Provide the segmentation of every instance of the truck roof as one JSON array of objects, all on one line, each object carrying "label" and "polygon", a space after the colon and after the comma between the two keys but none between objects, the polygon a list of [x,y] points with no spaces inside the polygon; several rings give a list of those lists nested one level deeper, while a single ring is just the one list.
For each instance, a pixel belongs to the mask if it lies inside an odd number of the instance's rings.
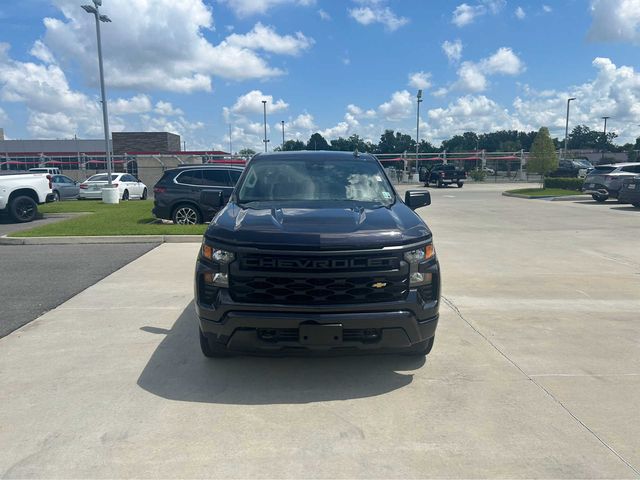
[{"label": "truck roof", "polygon": [[328,151],[320,150],[304,150],[300,151],[288,151],[282,152],[260,153],[256,154],[252,159],[269,160],[300,160],[305,161],[309,160],[318,161],[349,160],[377,161],[376,157],[368,153],[362,152]]}]

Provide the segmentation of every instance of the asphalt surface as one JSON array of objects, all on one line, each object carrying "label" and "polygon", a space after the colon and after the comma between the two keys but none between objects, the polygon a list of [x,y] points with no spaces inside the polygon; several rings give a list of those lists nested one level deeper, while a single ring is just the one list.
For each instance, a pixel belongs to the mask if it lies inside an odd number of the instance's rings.
[{"label": "asphalt surface", "polygon": [[154,248],[153,244],[134,245],[124,244],[120,245],[98,245],[18,246],[0,245],[0,295],[2,302],[0,309],[0,337],[4,336],[64,302],[78,293]]},{"label": "asphalt surface", "polygon": [[21,478],[483,478],[640,478],[640,321],[640,252],[638,245],[640,210],[612,202],[526,200],[500,196],[503,186],[468,185],[461,189],[432,189],[433,205],[418,211],[432,228],[443,274],[443,304],[434,349],[426,360],[395,356],[312,358],[237,357],[211,361],[200,355],[193,304],[193,267],[199,244],[163,244],[0,341],[0,477]]},{"label": "asphalt surface", "polygon": [[50,217],[45,218],[41,217],[31,222],[25,223],[14,223],[7,214],[0,214],[0,236],[6,235],[13,232],[29,229],[61,221],[71,217],[62,216]]}]

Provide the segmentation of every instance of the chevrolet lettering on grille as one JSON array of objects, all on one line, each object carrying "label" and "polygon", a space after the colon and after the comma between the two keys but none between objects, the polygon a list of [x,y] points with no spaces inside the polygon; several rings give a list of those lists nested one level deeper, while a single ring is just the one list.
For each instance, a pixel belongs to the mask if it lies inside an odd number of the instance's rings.
[{"label": "chevrolet lettering on grille", "polygon": [[244,268],[278,269],[311,270],[334,269],[373,268],[390,269],[396,267],[397,259],[392,257],[382,258],[356,258],[334,259],[304,259],[272,258],[244,258],[241,263]]}]

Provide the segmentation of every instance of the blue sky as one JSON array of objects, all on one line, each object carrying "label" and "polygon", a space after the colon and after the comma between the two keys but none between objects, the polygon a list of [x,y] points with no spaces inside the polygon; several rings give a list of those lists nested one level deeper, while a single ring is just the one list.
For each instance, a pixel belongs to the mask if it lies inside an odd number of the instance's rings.
[{"label": "blue sky", "polygon": [[[331,138],[357,134],[376,142],[385,128],[398,129],[415,136],[415,93],[419,87],[426,93],[421,108],[421,137],[435,142],[470,129],[479,132],[513,128],[529,130],[548,125],[553,134],[563,138],[566,96],[578,97],[572,105],[572,121],[600,129],[603,115],[612,116],[608,127],[620,135],[620,141],[630,141],[640,135],[640,13],[640,0],[479,0],[453,1],[417,0],[154,0],[104,0],[102,11],[114,20],[102,27],[112,130],[168,130],[182,135],[189,149],[228,148],[229,124],[234,149],[262,147],[262,99],[268,100],[269,136],[274,147],[280,140],[280,120],[286,121],[286,137],[305,140],[316,130]],[[0,1],[0,124],[9,138],[100,138],[102,128],[98,95],[95,32],[92,18],[80,8],[81,0]]]}]

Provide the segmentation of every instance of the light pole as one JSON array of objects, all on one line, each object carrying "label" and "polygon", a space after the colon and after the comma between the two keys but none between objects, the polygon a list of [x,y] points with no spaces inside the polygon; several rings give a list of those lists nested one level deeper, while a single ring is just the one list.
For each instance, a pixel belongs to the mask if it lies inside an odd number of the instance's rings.
[{"label": "light pole", "polygon": [[603,134],[603,147],[602,149],[601,162],[604,158],[604,154],[606,150],[607,138],[606,136],[607,122],[608,119],[612,117],[609,116],[602,116],[604,117],[600,117],[604,120]]},{"label": "light pole", "polygon": [[101,37],[100,22],[108,23],[112,21],[107,15],[100,15],[99,8],[102,4],[102,0],[93,0],[93,5],[82,5],[82,8],[88,13],[93,14],[95,18],[97,39],[98,58],[99,68],[103,117],[104,134],[105,138],[105,151],[107,159],[107,184],[109,189],[112,189],[112,162],[109,138],[108,107],[107,105],[102,53]]},{"label": "light pole", "polygon": [[417,114],[416,137],[416,169],[417,171],[418,165],[417,160],[418,162],[419,146],[419,132],[420,108],[420,104],[423,100],[422,99],[422,91],[420,88],[417,93]]},{"label": "light pole", "polygon": [[232,131],[231,124],[229,124],[229,154],[232,155],[233,155],[232,146]]},{"label": "light pole", "polygon": [[567,103],[566,122],[565,132],[564,149],[564,153],[563,158],[566,159],[567,153],[568,131],[569,120],[569,116],[570,102],[576,99],[575,97],[572,97],[567,99]]},{"label": "light pole", "polygon": [[264,143],[264,151],[267,152],[267,145],[269,141],[267,138],[267,129],[266,108],[267,100],[262,100],[264,112],[264,137],[263,141]]},{"label": "light pole", "polygon": [[281,121],[282,131],[282,148],[281,146],[282,151],[284,151],[285,137],[285,124],[284,120]]}]

